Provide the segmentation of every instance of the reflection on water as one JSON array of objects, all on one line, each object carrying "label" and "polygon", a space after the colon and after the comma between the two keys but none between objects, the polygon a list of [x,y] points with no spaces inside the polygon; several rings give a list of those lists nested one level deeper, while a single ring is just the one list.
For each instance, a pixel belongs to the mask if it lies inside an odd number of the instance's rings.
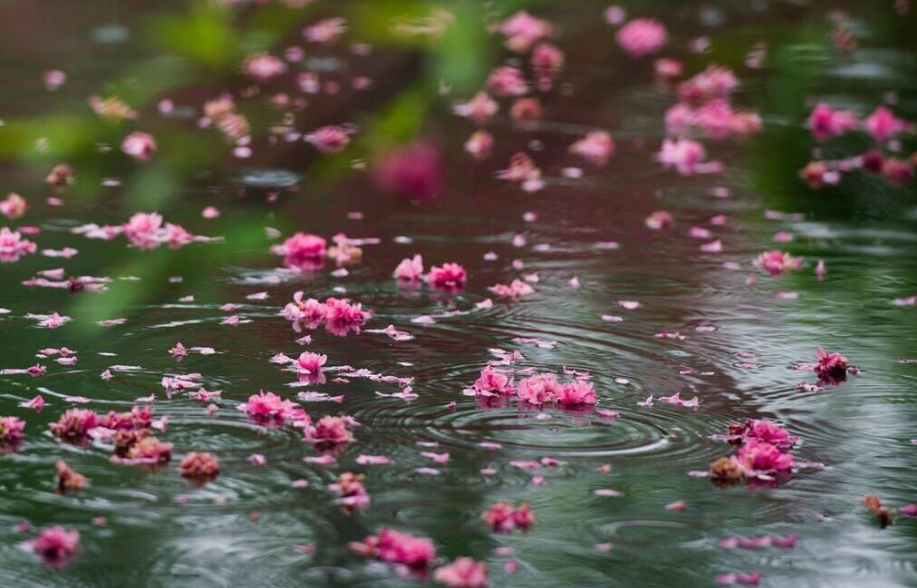
[{"label": "reflection on water", "polygon": [[[443,71],[456,81],[486,74],[501,53],[470,55],[464,69],[450,50],[391,46],[386,10],[412,10],[411,26],[438,24],[424,4],[317,3],[300,11],[272,4],[241,7],[238,15],[196,4],[136,2],[112,16],[110,3],[12,2],[0,6],[2,189],[25,195],[31,209],[11,226],[40,226],[39,249],[79,249],[71,259],[32,255],[4,266],[2,369],[45,364],[44,376],[3,375],[0,413],[28,420],[20,451],[0,455],[0,526],[61,524],[81,531],[82,551],[64,571],[41,567],[21,544],[32,532],[0,535],[0,584],[12,586],[398,586],[418,583],[345,549],[385,526],[434,539],[441,557],[487,560],[493,586],[709,586],[719,574],[760,572],[767,586],[908,586],[916,582],[913,521],[903,516],[883,532],[859,500],[875,492],[892,508],[917,501],[913,480],[915,425],[914,307],[892,301],[917,295],[914,190],[894,190],[875,178],[852,178],[837,189],[811,193],[796,175],[815,147],[802,122],[819,99],[867,115],[888,91],[897,91],[899,116],[914,120],[912,20],[850,2],[630,3],[628,11],[666,20],[672,52],[693,75],[713,60],[735,68],[743,81],[736,102],[759,110],[765,124],[761,135],[707,145],[726,173],[682,177],[653,161],[673,97],[653,80],[649,60],[633,61],[616,47],[600,1],[532,7],[555,22],[568,67],[541,101],[543,121],[519,125],[503,112],[487,124],[496,139],[491,157],[474,163],[461,148],[476,125],[450,114],[450,98],[437,97]],[[155,418],[169,418],[161,439],[174,445],[173,462],[161,471],[112,464],[105,443],[62,444],[47,429],[69,407],[124,411],[153,394]],[[737,422],[761,418],[778,421],[801,438],[796,460],[825,465],[801,470],[777,487],[717,486],[691,475],[734,449],[712,437]],[[514,369],[590,371],[601,409],[620,414],[482,401],[465,395],[496,349],[522,353]],[[380,153],[422,131],[444,149],[446,186],[439,198],[417,205],[378,189],[364,169]],[[312,80],[289,75],[261,91],[237,72],[244,52],[301,45],[301,26],[346,11],[359,45],[307,46],[308,60],[289,60],[296,72],[313,71],[337,89],[311,93]],[[235,408],[262,389],[300,403],[313,417],[348,414],[361,424],[330,466],[303,459],[322,455],[295,428],[258,426]],[[196,233],[224,240],[148,251],[72,234],[73,227],[125,223],[134,212],[152,210]],[[298,274],[283,270],[269,248],[296,232],[379,239],[364,246],[361,261]],[[315,299],[346,297],[376,312],[358,336],[320,327],[296,332],[280,312],[298,290]],[[455,260],[468,270],[468,283],[458,293],[396,283],[390,274],[401,260],[420,252],[427,267]],[[255,130],[250,144],[227,144],[216,127],[196,129],[200,105],[229,89]],[[490,534],[479,514],[498,500],[529,504],[538,517],[530,533]],[[861,371],[841,385],[816,388],[815,374],[794,367],[815,361],[818,346],[843,353]],[[543,171],[544,189],[530,194],[494,177],[519,150],[527,150]],[[372,501],[368,510],[346,514],[327,487],[344,471],[363,472]],[[585,164],[566,148],[595,128],[610,130],[618,150],[607,166]],[[325,124],[356,124],[354,143],[338,156],[319,156],[302,136]],[[301,382],[271,358],[309,350],[329,356],[325,382]],[[178,476],[177,462],[191,450],[216,454],[222,471],[212,483],[197,487]],[[139,110],[138,120],[119,127],[89,113],[86,97],[118,94]],[[20,285],[58,267],[68,276],[111,277],[104,293]],[[829,10],[850,9],[861,47],[845,55],[831,52]],[[116,150],[127,129],[148,131],[157,138],[158,152],[148,165],[128,160]],[[799,271],[771,279],[751,264],[759,252],[781,248],[804,260]],[[516,302],[484,304],[489,286],[528,276],[536,292]],[[77,495],[55,493],[54,463],[61,458],[88,478],[90,486]],[[796,548],[725,549],[719,540],[797,535]],[[77,171],[77,183],[61,193],[41,183],[51,166],[66,159]],[[168,398],[161,379],[190,374],[214,396],[194,399],[181,389]],[[360,370],[413,380],[414,399],[398,397],[399,383],[352,375]],[[57,312],[74,318],[58,330],[43,329],[25,315]],[[35,356],[49,346],[77,351],[73,366]],[[769,46],[762,68],[746,68],[744,56],[761,40]],[[665,231],[646,228],[645,217],[664,208],[675,220]],[[49,69],[66,70],[68,83],[50,93],[40,78]],[[466,17],[509,8],[465,2],[454,9]],[[657,401],[675,393],[700,400],[697,410]],[[707,55],[685,50],[701,34],[712,42]],[[47,403],[40,413],[18,406],[38,393]],[[382,330],[390,324],[414,337],[401,341]],[[385,466],[357,461],[361,455],[390,457]],[[168,353],[179,341],[190,351],[181,361]],[[436,464],[421,452],[449,453],[448,463]],[[372,82],[354,90],[349,81],[362,75]],[[700,250],[718,238],[723,251]]]}]

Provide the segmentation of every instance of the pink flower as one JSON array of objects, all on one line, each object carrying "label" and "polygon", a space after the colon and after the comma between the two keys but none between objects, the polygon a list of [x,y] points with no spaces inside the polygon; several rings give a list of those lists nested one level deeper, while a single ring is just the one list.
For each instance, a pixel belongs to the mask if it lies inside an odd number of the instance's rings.
[{"label": "pink flower", "polygon": [[535,292],[534,288],[526,282],[516,279],[510,285],[502,284],[497,284],[487,288],[497,296],[501,298],[516,301]]},{"label": "pink flower", "polygon": [[287,71],[287,67],[286,63],[277,57],[267,54],[258,54],[247,57],[243,64],[242,69],[244,73],[260,82],[265,82],[277,76],[281,75]]},{"label": "pink flower", "polygon": [[565,57],[564,52],[555,45],[545,42],[537,45],[533,51],[530,60],[533,68],[538,74],[544,78],[549,78],[554,76],[563,68],[565,61]]},{"label": "pink flower", "polygon": [[438,568],[434,573],[434,580],[451,588],[485,588],[488,584],[488,570],[486,562],[478,562],[469,557],[460,557],[451,563]]},{"label": "pink flower", "polygon": [[127,453],[127,463],[155,465],[158,464],[164,464],[170,461],[173,448],[172,444],[159,441],[156,437],[148,437],[141,439],[131,446]]},{"label": "pink flower", "polygon": [[261,391],[256,395],[250,396],[247,402],[238,408],[254,419],[282,421],[286,419],[301,419],[305,420],[309,418],[302,409],[296,406],[290,401],[282,398],[273,392],[267,391]]},{"label": "pink flower", "polygon": [[464,145],[465,151],[469,153],[474,159],[482,159],[490,155],[494,142],[493,137],[488,131],[478,130],[471,135]]},{"label": "pink flower", "polygon": [[908,185],[914,177],[914,167],[909,161],[892,158],[886,158],[883,163],[881,170],[882,176],[891,186],[904,187]]},{"label": "pink flower", "polygon": [[[44,398],[40,395],[36,395],[31,399],[27,401],[20,404],[21,407],[32,409],[40,413],[43,409],[45,404]],[[1,433],[0,437],[2,437]]]},{"label": "pink flower", "polygon": [[506,372],[487,366],[481,372],[479,377],[474,383],[473,388],[476,392],[486,396],[497,394],[504,396],[512,396],[515,392],[512,380]]},{"label": "pink flower", "polygon": [[559,385],[557,381],[557,377],[553,374],[538,374],[525,379],[521,380],[517,387],[517,393],[520,400],[535,406],[541,406],[542,404],[554,402],[556,395],[559,390]]},{"label": "pink flower", "polygon": [[596,402],[596,395],[591,383],[579,380],[573,382],[562,384],[556,395],[555,401],[559,404],[564,405],[580,405],[585,404],[594,405]]},{"label": "pink flower", "polygon": [[25,213],[28,207],[27,200],[15,193],[10,193],[4,200],[0,201],[0,213],[10,219],[16,219],[22,217]]},{"label": "pink flower", "polygon": [[813,369],[819,378],[830,381],[835,380],[843,380],[846,376],[848,367],[847,360],[844,356],[836,352],[828,353],[821,346],[817,350],[818,360]]},{"label": "pink flower", "polygon": [[91,410],[85,409],[72,408],[64,412],[57,422],[51,424],[50,427],[52,434],[58,437],[71,440],[80,440],[84,439],[89,435],[89,431],[100,424],[98,415]]},{"label": "pink flower", "polygon": [[372,310],[364,310],[361,303],[352,303],[347,299],[340,299],[331,297],[327,299],[324,304],[324,319],[330,324],[361,325],[374,315]]},{"label": "pink flower", "polygon": [[720,575],[715,578],[716,582],[719,584],[729,585],[733,584],[750,585],[758,585],[762,576],[760,573],[749,573],[745,574],[736,572],[731,572],[731,573]]},{"label": "pink flower", "polygon": [[676,78],[681,77],[683,73],[683,66],[681,62],[675,59],[669,58],[659,58],[654,63],[654,71],[656,76],[664,80],[670,80]]},{"label": "pink flower", "polygon": [[655,20],[647,18],[639,18],[630,21],[617,31],[616,38],[618,45],[633,57],[637,58],[646,55],[658,52],[668,41],[668,36],[665,26]]},{"label": "pink flower", "polygon": [[751,439],[740,448],[738,456],[739,462],[744,466],[745,470],[751,473],[766,473],[774,471],[787,471],[793,468],[794,459],[792,454],[782,452],[778,447],[766,442]]},{"label": "pink flower", "polygon": [[396,268],[393,275],[396,279],[406,281],[417,281],[422,277],[423,271],[422,256],[418,254],[410,258],[403,259]]},{"label": "pink flower", "polygon": [[304,38],[310,42],[322,44],[330,44],[337,40],[340,35],[347,30],[346,20],[342,18],[330,18],[318,22],[304,29],[303,34]]},{"label": "pink flower", "polygon": [[271,247],[273,253],[284,255],[283,263],[286,267],[302,269],[313,269],[316,265],[321,263],[326,253],[326,240],[320,236],[298,232],[286,240],[282,245]]},{"label": "pink flower", "polygon": [[459,116],[470,118],[478,123],[482,123],[491,117],[499,111],[499,104],[484,91],[478,93],[469,101],[462,104],[458,104],[453,107],[453,111]]},{"label": "pink flower", "polygon": [[5,226],[0,229],[0,262],[6,263],[18,261],[23,255],[36,253],[37,248],[37,244],[21,237],[20,231],[12,231]]},{"label": "pink flower", "polygon": [[17,417],[8,416],[0,417],[0,445],[10,444],[14,444],[21,440],[26,423]]},{"label": "pink flower", "polygon": [[755,262],[756,265],[772,276],[776,276],[788,271],[797,270],[800,266],[802,262],[802,258],[794,258],[788,253],[774,250],[762,253],[758,257]]},{"label": "pink flower", "polygon": [[386,528],[381,528],[377,535],[368,537],[361,543],[353,543],[349,545],[351,549],[380,560],[387,563],[401,564],[415,570],[425,570],[436,558],[435,548],[432,541],[428,539],[415,537],[406,533],[402,533]]},{"label": "pink flower", "polygon": [[134,245],[143,249],[149,249],[157,247],[159,243],[159,232],[162,226],[163,219],[161,215],[157,213],[136,213],[130,218],[128,222],[122,226],[124,234]]},{"label": "pink flower", "polygon": [[499,25],[497,30],[506,37],[505,46],[512,51],[519,53],[525,53],[537,40],[551,36],[552,26],[546,21],[535,17],[524,11],[519,11],[511,16]]},{"label": "pink flower", "polygon": [[80,535],[78,531],[55,525],[41,530],[38,535],[31,543],[33,551],[42,558],[45,564],[54,567],[63,567],[80,548]]},{"label": "pink flower", "polygon": [[660,151],[657,156],[658,160],[667,168],[674,168],[683,176],[693,175],[701,170],[701,166],[706,156],[706,151],[702,144],[690,139],[683,138],[674,140],[668,139],[664,140]]},{"label": "pink flower", "polygon": [[614,154],[615,148],[615,144],[610,134],[604,131],[594,131],[587,134],[585,138],[579,140],[570,146],[569,151],[574,154],[578,155],[591,162],[597,164],[601,164],[605,162]]},{"label": "pink flower", "polygon": [[772,422],[763,420],[749,420],[745,432],[745,437],[771,444],[778,447],[787,448],[796,443],[798,439],[794,436],[790,435],[787,430]]},{"label": "pink flower", "polygon": [[818,103],[807,120],[807,127],[817,141],[822,141],[828,138],[841,136],[847,132],[856,129],[858,124],[856,113],[850,110],[835,110],[829,105],[825,103]]},{"label": "pink flower", "polygon": [[466,280],[466,271],[462,266],[456,263],[445,263],[441,266],[432,266],[426,280],[433,287],[451,290],[457,290],[464,287]]},{"label": "pink flower", "polygon": [[422,201],[431,199],[438,195],[442,189],[445,175],[445,167],[440,149],[430,141],[419,140],[406,147],[395,149],[388,152],[374,165],[372,177],[377,186],[387,192],[412,200]]},{"label": "pink flower", "polygon": [[518,508],[514,508],[513,505],[507,502],[496,502],[488,510],[483,513],[481,517],[494,532],[509,533],[518,528],[525,531],[529,530],[534,523],[535,516],[527,504],[523,503]]},{"label": "pink flower", "polygon": [[898,118],[894,114],[890,109],[884,106],[879,106],[865,121],[865,128],[877,143],[883,143],[898,133],[913,132],[915,128],[913,124]]},{"label": "pink flower", "polygon": [[306,141],[312,144],[322,153],[337,153],[343,150],[350,142],[350,134],[348,130],[340,126],[325,126],[318,129],[311,134],[306,136]]},{"label": "pink flower", "polygon": [[152,135],[144,132],[133,132],[124,138],[121,145],[122,151],[140,161],[146,162],[150,160],[157,149],[155,141]]},{"label": "pink flower", "polygon": [[335,417],[330,415],[321,418],[314,426],[306,426],[305,433],[306,440],[312,443],[332,445],[339,444],[348,443],[353,440],[353,433],[348,429],[348,425],[356,424],[354,420],[348,417]]},{"label": "pink flower", "polygon": [[213,479],[220,473],[220,466],[218,461],[215,456],[207,452],[191,452],[186,455],[180,463],[179,468],[180,475],[186,478],[202,481]]},{"label": "pink flower", "polygon": [[698,105],[715,98],[728,98],[738,84],[738,80],[731,70],[712,64],[704,71],[679,85],[678,92],[680,99],[688,103]]},{"label": "pink flower", "polygon": [[342,505],[347,511],[364,510],[369,507],[371,499],[363,483],[364,476],[355,474],[348,472],[344,472],[338,478],[337,482],[329,485],[328,488],[340,496],[338,503]]},{"label": "pink flower", "polygon": [[518,96],[525,95],[529,90],[521,70],[517,68],[509,66],[501,66],[493,70],[488,79],[488,86],[495,95],[499,97]]},{"label": "pink flower", "polygon": [[176,249],[193,242],[195,239],[192,234],[179,225],[171,223],[166,223],[164,238],[171,249]]},{"label": "pink flower", "polygon": [[310,352],[304,352],[298,357],[297,364],[300,370],[312,374],[318,374],[327,361],[327,355],[322,355]]}]

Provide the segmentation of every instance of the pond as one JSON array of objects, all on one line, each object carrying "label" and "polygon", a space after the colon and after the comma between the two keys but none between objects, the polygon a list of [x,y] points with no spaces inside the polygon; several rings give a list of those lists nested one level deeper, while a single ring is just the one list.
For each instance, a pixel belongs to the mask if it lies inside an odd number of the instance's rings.
[{"label": "pond", "polygon": [[484,586],[507,588],[712,586],[888,587],[917,585],[917,396],[917,201],[913,177],[917,107],[917,9],[906,1],[778,0],[579,2],[369,0],[232,2],[0,1],[0,209],[3,214],[0,371],[0,458],[0,585],[19,587]]}]

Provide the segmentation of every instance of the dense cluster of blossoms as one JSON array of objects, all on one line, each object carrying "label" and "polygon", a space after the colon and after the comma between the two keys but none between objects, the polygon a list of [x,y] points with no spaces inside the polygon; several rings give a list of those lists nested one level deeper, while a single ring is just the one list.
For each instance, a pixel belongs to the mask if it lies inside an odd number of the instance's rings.
[{"label": "dense cluster of blossoms", "polygon": [[664,25],[656,20],[645,18],[638,18],[628,22],[617,31],[616,41],[620,47],[633,57],[637,58],[658,52],[668,41],[668,34]]},{"label": "dense cluster of blossoms", "polygon": [[113,411],[100,415],[89,409],[72,408],[65,411],[56,422],[50,424],[51,433],[63,440],[73,443],[85,443],[92,439],[113,443],[114,450],[111,461],[124,464],[153,466],[164,464],[170,460],[173,446],[149,435],[153,427],[165,428],[154,422],[152,408],[135,406],[130,412],[118,413]]},{"label": "dense cluster of blossoms", "polygon": [[351,550],[386,563],[403,565],[414,571],[427,571],[436,557],[435,546],[430,539],[417,537],[382,527],[377,534],[369,536],[361,542],[353,542],[348,545]]},{"label": "dense cluster of blossoms", "polygon": [[204,482],[216,478],[220,472],[220,465],[216,457],[207,452],[190,452],[180,461],[179,469],[180,476],[199,482]]},{"label": "dense cluster of blossoms", "polygon": [[250,124],[247,118],[236,110],[236,106],[232,97],[227,94],[204,103],[204,116],[201,122],[201,126],[208,127],[212,126],[218,129],[224,136],[227,141],[239,144],[243,142],[249,137],[250,129]]},{"label": "dense cluster of blossoms", "polygon": [[322,237],[308,233],[297,232],[279,245],[272,246],[270,250],[275,254],[284,256],[283,263],[287,268],[303,270],[314,270],[322,267],[327,251],[327,241]]},{"label": "dense cluster of blossoms", "polygon": [[516,279],[509,284],[497,284],[487,288],[498,297],[507,300],[515,301],[534,293],[534,288],[526,282],[521,280]]},{"label": "dense cluster of blossoms", "polygon": [[37,249],[37,245],[33,242],[23,238],[20,232],[11,230],[7,227],[0,228],[0,262],[4,263],[17,262],[23,255],[36,253]]},{"label": "dense cluster of blossoms", "polygon": [[466,270],[460,265],[456,263],[445,263],[441,266],[432,266],[427,276],[427,281],[431,287],[447,290],[459,290],[463,288],[466,282],[467,276]]},{"label": "dense cluster of blossoms", "polygon": [[794,465],[794,456],[790,450],[799,440],[785,429],[774,423],[762,420],[750,420],[746,423],[730,425],[729,434],[715,437],[727,441],[739,447],[737,455],[722,457],[711,464],[708,475],[717,483],[733,483],[743,480],[755,480],[763,482],[775,482],[779,476],[785,476],[790,474]]},{"label": "dense cluster of blossoms", "polygon": [[286,319],[292,321],[297,330],[304,326],[309,329],[314,329],[323,323],[330,332],[337,334],[345,334],[352,329],[358,331],[361,326],[373,316],[373,311],[362,307],[362,303],[353,303],[346,299],[329,297],[323,303],[313,298],[305,299],[302,291],[294,292],[293,301],[285,306],[281,313]]},{"label": "dense cluster of blossoms", "polygon": [[510,502],[497,502],[480,516],[494,532],[505,533],[511,533],[517,529],[524,531],[530,530],[533,525],[536,517],[527,504],[523,503],[518,507],[514,507]]},{"label": "dense cluster of blossoms", "polygon": [[239,405],[238,409],[248,415],[253,421],[263,424],[272,424],[281,425],[287,422],[291,422],[296,426],[304,427],[310,422],[310,418],[304,409],[270,391],[260,391],[255,395],[251,395],[246,403]]},{"label": "dense cluster of blossoms", "polygon": [[556,375],[551,373],[538,374],[522,379],[516,384],[509,372],[488,365],[481,372],[479,377],[465,393],[479,397],[498,397],[515,398],[524,403],[533,406],[553,405],[573,407],[596,404],[596,394],[592,384],[585,377],[579,376],[568,382],[561,382]]},{"label": "dense cluster of blossoms", "polygon": [[692,128],[700,128],[707,137],[714,139],[724,139],[734,135],[741,136],[755,133],[760,130],[761,122],[760,116],[753,112],[735,110],[731,103],[731,96],[738,83],[732,71],[712,64],[708,69],[681,83],[678,88],[679,101],[666,112],[665,119],[668,132],[674,135],[683,135]]},{"label": "dense cluster of blossoms", "polygon": [[450,563],[436,569],[434,573],[434,580],[451,588],[485,588],[488,584],[488,568],[486,562],[478,562],[469,557],[460,557]]},{"label": "dense cluster of blossoms", "polygon": [[901,147],[893,140],[900,134],[915,133],[915,125],[908,121],[898,118],[889,107],[881,105],[861,122],[854,111],[835,109],[827,103],[821,102],[814,107],[806,123],[814,139],[820,143],[832,138],[840,137],[849,132],[861,130],[869,134],[875,143],[875,148],[858,155],[837,160],[817,159],[810,162],[799,172],[800,178],[813,189],[818,189],[826,185],[837,185],[844,174],[860,170],[879,175],[890,185],[900,187],[906,186],[914,179],[917,162],[917,153],[912,154],[908,160],[885,154],[883,150],[896,151]]}]

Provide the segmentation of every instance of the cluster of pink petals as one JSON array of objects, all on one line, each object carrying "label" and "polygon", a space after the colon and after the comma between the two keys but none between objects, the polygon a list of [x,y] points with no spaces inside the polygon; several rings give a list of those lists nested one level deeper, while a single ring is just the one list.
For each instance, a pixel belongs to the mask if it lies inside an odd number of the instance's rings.
[{"label": "cluster of pink petals", "polygon": [[767,421],[751,420],[743,425],[731,425],[729,435],[721,437],[739,445],[738,455],[721,458],[712,464],[710,470],[711,477],[719,481],[732,482],[744,479],[759,479],[765,481],[773,481],[776,475],[785,475],[792,471],[795,461],[794,456],[790,451],[798,439],[780,426]]},{"label": "cluster of pink petals", "polygon": [[271,246],[271,253],[284,256],[283,262],[285,266],[294,269],[315,269],[321,265],[327,251],[327,243],[325,239],[316,235],[299,232],[285,240],[283,244]]},{"label": "cluster of pink petals", "polygon": [[26,423],[17,417],[8,416],[0,417],[0,445],[10,444],[14,444],[18,442],[22,439],[24,430]]},{"label": "cluster of pink petals", "polygon": [[30,254],[34,254],[37,250],[37,245],[33,242],[23,238],[20,232],[11,230],[7,226],[0,228],[0,262],[4,263],[15,262],[19,260],[23,255]]},{"label": "cluster of pink petals", "polygon": [[150,160],[157,150],[155,139],[148,133],[138,131],[128,135],[122,140],[121,148],[124,153],[140,161],[146,162]]},{"label": "cluster of pink petals", "polygon": [[364,510],[369,507],[371,500],[369,495],[363,483],[364,476],[354,474],[350,472],[344,472],[338,478],[337,482],[330,484],[328,488],[339,495],[338,503],[342,505],[347,511]]},{"label": "cluster of pink petals", "polygon": [[302,352],[297,360],[296,365],[301,371],[311,374],[318,374],[327,361],[327,355],[319,354],[311,352]]},{"label": "cluster of pink petals", "polygon": [[722,169],[721,163],[713,162],[705,162],[706,156],[706,150],[701,143],[687,138],[679,138],[677,139],[665,139],[656,158],[667,168],[675,168],[680,175],[689,176],[698,173],[715,173]]},{"label": "cluster of pink petals", "polygon": [[306,141],[310,143],[318,150],[322,153],[331,154],[340,152],[347,147],[350,142],[350,131],[344,127],[331,125],[319,128],[305,137]]},{"label": "cluster of pink petals", "polygon": [[294,294],[293,301],[285,306],[281,314],[290,321],[305,324],[310,328],[314,328],[323,322],[329,325],[344,325],[361,326],[373,316],[373,310],[363,309],[362,303],[352,303],[347,299],[328,297],[324,303],[312,298],[303,300],[303,292],[299,291]]},{"label": "cluster of pink petals", "polygon": [[435,546],[430,539],[416,537],[386,528],[381,528],[377,535],[371,535],[359,543],[351,543],[349,546],[352,550],[377,559],[383,562],[403,565],[413,570],[427,570],[436,558]]},{"label": "cluster of pink petals", "polygon": [[529,50],[535,42],[552,35],[552,27],[547,21],[537,18],[525,11],[519,11],[508,18],[497,27],[497,31],[506,37],[505,45],[510,50],[519,53],[523,53]]},{"label": "cluster of pink petals", "polygon": [[858,124],[856,113],[850,110],[836,110],[826,103],[817,104],[808,118],[807,127],[818,142],[829,138],[842,136],[847,132],[857,129]]},{"label": "cluster of pink petals", "polygon": [[716,65],[710,65],[706,70],[681,83],[678,88],[678,96],[681,101],[693,105],[698,106],[715,99],[728,99],[739,84],[734,73],[729,69]]},{"label": "cluster of pink petals", "polygon": [[345,444],[351,442],[354,437],[350,429],[359,424],[356,420],[348,416],[337,417],[328,415],[323,417],[313,424],[308,425],[304,428],[305,438],[307,442],[319,445],[332,445]]},{"label": "cluster of pink petals", "polygon": [[131,445],[127,451],[127,459],[115,460],[129,465],[149,465],[164,464],[170,461],[173,449],[173,444],[162,442],[154,437],[148,436],[143,438]]},{"label": "cluster of pink petals", "polygon": [[520,96],[525,95],[528,91],[528,86],[522,71],[520,69],[510,66],[500,66],[493,70],[488,79],[488,86],[495,96],[499,97]]},{"label": "cluster of pink petals", "polygon": [[246,58],[242,67],[242,72],[260,82],[264,82],[283,74],[287,71],[287,64],[282,60],[277,57],[267,54],[256,54]]},{"label": "cluster of pink petals", "polygon": [[16,219],[22,217],[28,208],[28,203],[25,198],[15,193],[9,193],[7,197],[0,202],[0,214],[10,219]]},{"label": "cluster of pink petals", "polygon": [[560,382],[555,374],[547,373],[534,375],[523,379],[515,386],[507,373],[488,365],[483,370],[469,392],[480,397],[491,397],[495,396],[514,397],[529,405],[540,406],[547,404],[556,404],[562,406],[596,405],[596,393],[591,383],[584,379],[575,379],[569,382]]},{"label": "cluster of pink petals", "polygon": [[456,263],[445,263],[441,266],[435,266],[431,267],[426,279],[430,286],[446,290],[458,290],[463,288],[466,282],[466,270],[460,265]]},{"label": "cluster of pink petals", "polygon": [[36,538],[31,541],[32,550],[42,559],[45,564],[54,567],[60,567],[66,564],[76,553],[80,547],[80,535],[78,531],[55,525],[41,530]]},{"label": "cluster of pink petals", "polygon": [[417,254],[410,258],[403,259],[395,269],[393,276],[399,280],[409,282],[415,282],[420,280],[423,275],[423,261],[421,255]]},{"label": "cluster of pink petals", "polygon": [[488,568],[486,562],[478,562],[469,557],[459,557],[451,563],[445,565],[435,570],[434,575],[435,581],[451,588],[485,588],[488,584]]},{"label": "cluster of pink petals", "polygon": [[389,150],[375,162],[372,174],[373,181],[382,190],[410,201],[427,201],[437,196],[443,189],[446,172],[442,149],[432,140],[419,139],[406,146]]},{"label": "cluster of pink petals", "polygon": [[656,20],[647,18],[639,18],[630,21],[618,30],[615,37],[618,45],[633,57],[637,58],[657,52],[668,43],[668,34],[664,25]]},{"label": "cluster of pink petals", "polygon": [[734,584],[756,586],[759,584],[763,574],[757,572],[753,573],[748,573],[730,572],[732,573],[723,574],[716,577],[716,583],[723,585],[730,585]]},{"label": "cluster of pink petals", "polygon": [[609,133],[604,131],[593,131],[588,133],[585,137],[572,144],[569,148],[570,152],[581,157],[594,164],[603,164],[615,153],[615,145],[614,141]]},{"label": "cluster of pink petals", "polygon": [[755,261],[755,265],[772,276],[777,276],[790,271],[798,270],[802,263],[803,259],[792,257],[789,253],[775,250],[765,252],[760,254]]},{"label": "cluster of pink petals", "polygon": [[517,507],[508,502],[497,502],[480,516],[494,532],[507,533],[511,533],[517,529],[524,531],[530,530],[535,520],[535,516],[528,505],[524,503]]},{"label": "cluster of pink petals", "polygon": [[124,224],[119,227],[112,227],[114,235],[120,230],[133,245],[142,249],[150,249],[155,248],[166,242],[171,248],[178,248],[200,239],[187,231],[182,226],[168,222],[163,227],[163,217],[157,213],[136,213]]},{"label": "cluster of pink petals", "polygon": [[821,346],[817,350],[818,362],[813,366],[813,370],[820,379],[830,382],[835,381],[841,381],[846,378],[848,371],[848,363],[846,358],[839,353],[834,352],[830,353],[826,352]]},{"label": "cluster of pink petals", "polygon": [[259,391],[258,394],[250,396],[247,402],[237,407],[250,417],[259,421],[283,422],[287,420],[307,422],[308,417],[303,409],[293,404],[290,400],[284,399],[271,391]]},{"label": "cluster of pink petals", "polygon": [[469,118],[478,123],[482,123],[496,114],[499,110],[499,105],[487,92],[481,91],[476,94],[472,99],[465,103],[458,104],[453,107],[453,111],[460,116]]},{"label": "cluster of pink petals", "polygon": [[303,36],[307,41],[320,44],[330,44],[337,40],[339,36],[347,30],[347,24],[345,19],[336,17],[322,20],[315,23],[304,29]]},{"label": "cluster of pink petals", "polygon": [[531,285],[524,281],[516,279],[510,284],[497,284],[487,288],[499,298],[516,301],[535,292],[534,288]]},{"label": "cluster of pink petals", "polygon": [[761,126],[760,116],[754,112],[734,110],[730,103],[724,99],[718,98],[706,102],[698,107],[682,102],[677,103],[667,111],[665,117],[667,131],[671,134],[682,135],[692,128],[701,128],[707,136],[713,139],[724,139],[734,135],[740,136],[752,134],[760,130]]},{"label": "cluster of pink petals", "polygon": [[883,143],[887,141],[897,134],[902,133],[913,133],[915,128],[914,124],[896,117],[892,111],[887,106],[879,106],[864,122],[864,127],[877,143]]},{"label": "cluster of pink petals", "polygon": [[186,455],[180,463],[179,468],[180,475],[186,478],[198,480],[207,480],[215,478],[220,472],[220,465],[216,457],[207,452],[191,452]]},{"label": "cluster of pink petals", "polygon": [[88,437],[91,430],[100,425],[100,420],[98,415],[94,411],[87,409],[71,408],[64,412],[57,422],[50,424],[50,430],[55,436],[71,440],[81,440]]}]

